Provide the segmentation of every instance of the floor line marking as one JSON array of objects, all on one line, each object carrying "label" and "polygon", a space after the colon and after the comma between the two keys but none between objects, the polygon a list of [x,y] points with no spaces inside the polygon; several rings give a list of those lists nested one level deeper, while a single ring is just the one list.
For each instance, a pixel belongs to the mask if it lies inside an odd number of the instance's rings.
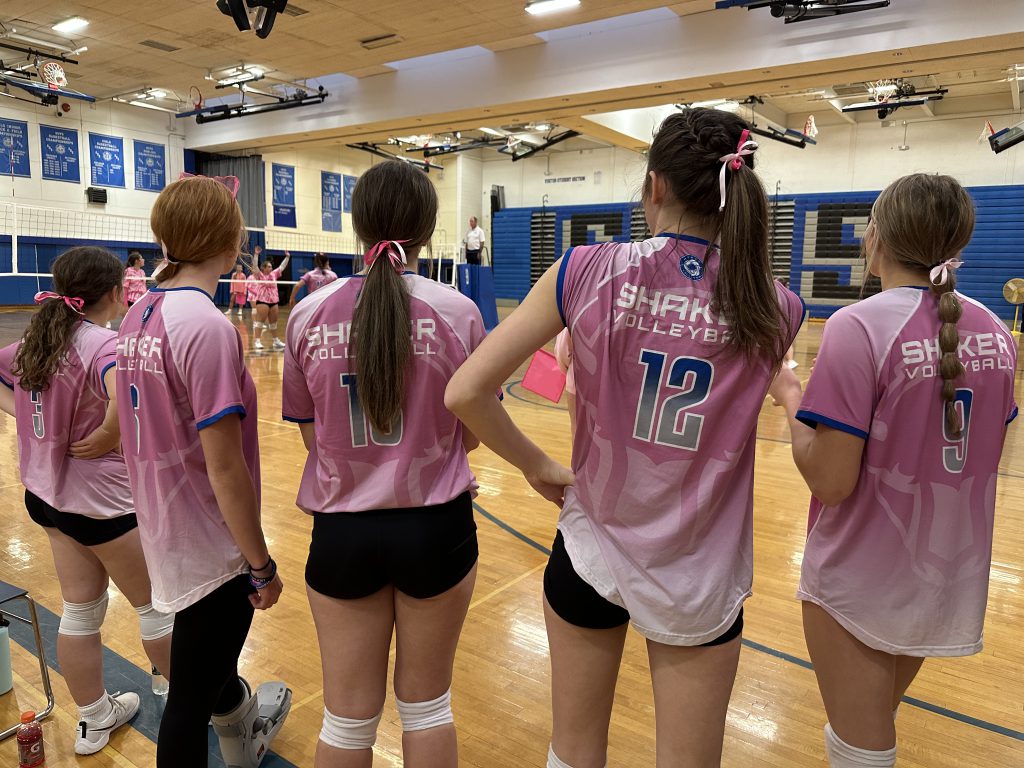
[{"label": "floor line marking", "polygon": [[[914,697],[904,696],[902,700],[907,704],[953,720],[1020,741],[1024,741],[1024,732],[1019,731],[943,707]],[[474,501],[474,508],[494,524],[535,549],[550,555],[550,550],[486,510]],[[809,661],[783,651],[744,638],[741,643],[747,647],[793,664],[807,670],[814,669]]]}]

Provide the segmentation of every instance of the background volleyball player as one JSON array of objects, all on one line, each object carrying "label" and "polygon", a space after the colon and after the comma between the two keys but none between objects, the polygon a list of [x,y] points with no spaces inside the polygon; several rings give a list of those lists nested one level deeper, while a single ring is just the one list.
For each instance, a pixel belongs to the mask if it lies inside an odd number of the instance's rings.
[{"label": "background volleyball player", "polygon": [[[742,119],[713,109],[690,109],[665,119],[651,145],[642,204],[654,239],[632,244],[609,243],[572,249],[545,274],[520,307],[494,331],[452,380],[446,401],[485,444],[523,470],[535,490],[563,507],[545,579],[545,614],[551,654],[554,727],[548,767],[603,768],[615,686],[628,620],[647,638],[655,700],[658,766],[719,766],[728,703],[739,657],[743,602],[750,594],[752,571],[752,489],[756,423],[762,400],[801,321],[801,300],[772,279],[768,250],[767,197],[753,169],[754,144]],[[533,445],[484,393],[505,381],[531,353],[564,327],[571,330],[577,411],[573,450],[574,477]]]},{"label": "background volleyball player", "polygon": [[290,253],[285,250],[285,257],[279,267],[274,268],[273,263],[269,258],[261,262],[262,247],[256,246],[253,259],[253,271],[249,278],[250,284],[250,299],[253,309],[254,348],[258,350],[263,349],[262,336],[264,332],[269,331],[273,339],[272,348],[276,350],[283,350],[285,345],[278,336],[277,330],[278,326],[280,294],[277,283],[290,260]]},{"label": "background volleyball player", "polygon": [[882,293],[836,312],[826,324],[818,359],[801,403],[800,381],[787,369],[773,387],[774,398],[786,408],[792,433],[794,458],[813,494],[798,597],[802,600],[805,635],[829,721],[825,728],[826,749],[832,768],[887,767],[896,763],[895,709],[927,657],[961,656],[980,652],[989,576],[998,468],[1007,425],[1017,414],[1013,393],[1017,345],[1004,324],[980,303],[955,291],[959,255],[971,240],[975,221],[973,202],[952,177],[920,174],[894,181],[877,199],[864,239],[868,271],[881,278]]},{"label": "background volleyball player", "polygon": [[291,292],[288,305],[290,309],[294,307],[298,299],[299,289],[304,289],[308,295],[338,279],[338,275],[330,269],[330,263],[328,257],[322,252],[316,254],[314,258],[314,269],[305,273]]},{"label": "background volleyball player", "polygon": [[112,731],[128,722],[139,708],[139,696],[131,691],[111,696],[104,690],[101,629],[108,608],[108,583],[111,578],[139,614],[142,643],[152,664],[169,677],[172,614],[154,609],[125,462],[120,450],[114,365],[116,333],[103,327],[122,313],[124,266],[115,255],[99,247],[80,247],[69,250],[56,259],[52,266],[54,291],[37,293],[36,303],[41,305],[29,324],[23,340],[0,351],[0,408],[16,417],[22,479],[28,513],[47,533],[64,604],[57,637],[57,652],[62,674],[80,713],[74,750],[83,756],[100,751],[108,742]]},{"label": "background volleyball player", "polygon": [[353,225],[360,242],[378,244],[367,253],[364,273],[334,282],[301,301],[289,319],[283,389],[283,417],[299,423],[309,454],[296,503],[315,518],[306,575],[308,594],[319,637],[324,677],[325,712],[316,755],[316,768],[368,768],[385,697],[391,637],[397,635],[394,689],[403,729],[403,760],[408,768],[457,766],[458,760],[451,696],[453,659],[475,582],[478,548],[470,492],[477,487],[465,453],[477,443],[442,403],[447,382],[485,335],[480,312],[471,300],[416,273],[417,256],[433,234],[439,204],[433,184],[420,170],[396,160],[376,165],[360,177],[353,194]]}]

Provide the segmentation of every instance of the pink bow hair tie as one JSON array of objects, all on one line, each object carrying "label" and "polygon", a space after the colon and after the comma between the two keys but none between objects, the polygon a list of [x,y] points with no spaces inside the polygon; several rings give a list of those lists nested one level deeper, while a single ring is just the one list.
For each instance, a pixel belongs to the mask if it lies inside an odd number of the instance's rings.
[{"label": "pink bow hair tie", "polygon": [[744,164],[743,157],[753,155],[759,146],[757,142],[749,139],[751,132],[747,129],[743,129],[736,152],[724,156],[719,159],[722,164],[720,175],[720,212],[724,210],[726,203],[726,178],[727,170],[738,171]]},{"label": "pink bow hair tie", "polygon": [[392,241],[386,240],[378,243],[365,255],[364,260],[366,266],[371,267],[382,254],[386,254],[393,268],[400,273],[404,271],[407,264],[407,260],[405,252],[402,246],[408,240],[398,241]]},{"label": "pink bow hair tie", "polygon": [[37,305],[49,300],[62,300],[67,306],[80,315],[84,314],[82,310],[85,304],[84,300],[78,297],[70,297],[57,293],[49,291],[42,291],[35,294],[34,301]]},{"label": "pink bow hair tie", "polygon": [[936,286],[943,286],[947,284],[950,276],[950,272],[954,272],[964,264],[960,259],[953,257],[935,266],[930,272],[930,279],[932,284]]}]

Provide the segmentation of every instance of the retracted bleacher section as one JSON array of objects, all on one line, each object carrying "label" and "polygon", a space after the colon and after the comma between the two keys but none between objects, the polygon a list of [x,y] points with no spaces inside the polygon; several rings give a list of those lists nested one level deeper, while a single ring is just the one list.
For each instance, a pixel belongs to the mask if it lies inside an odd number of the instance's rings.
[{"label": "retracted bleacher section", "polygon": [[[859,245],[878,191],[785,195],[772,198],[771,248],[775,275],[789,277],[792,288],[804,298],[813,317],[824,318],[859,299],[865,271]],[[643,217],[636,203],[604,205],[506,209],[493,216],[495,286],[498,298],[522,300],[547,266],[573,245],[609,240],[624,241],[641,236]],[[958,272],[959,290],[982,302],[1003,319],[1013,319],[1013,307],[1002,298],[1002,287],[1011,277],[1024,277],[1024,186],[968,187],[977,209],[977,223],[974,236],[964,255],[965,267]]]}]

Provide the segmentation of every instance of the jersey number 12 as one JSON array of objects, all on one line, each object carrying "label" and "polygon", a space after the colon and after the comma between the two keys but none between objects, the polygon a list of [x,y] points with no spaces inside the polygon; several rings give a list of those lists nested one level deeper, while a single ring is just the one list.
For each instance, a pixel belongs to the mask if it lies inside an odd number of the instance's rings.
[{"label": "jersey number 12", "polygon": [[705,360],[686,356],[677,357],[668,368],[666,386],[682,391],[665,398],[661,398],[662,380],[666,370],[667,354],[643,348],[638,362],[645,367],[644,379],[639,397],[633,434],[638,440],[694,451],[698,450],[705,416],[686,411],[705,402],[709,397],[714,377],[714,366]]}]

